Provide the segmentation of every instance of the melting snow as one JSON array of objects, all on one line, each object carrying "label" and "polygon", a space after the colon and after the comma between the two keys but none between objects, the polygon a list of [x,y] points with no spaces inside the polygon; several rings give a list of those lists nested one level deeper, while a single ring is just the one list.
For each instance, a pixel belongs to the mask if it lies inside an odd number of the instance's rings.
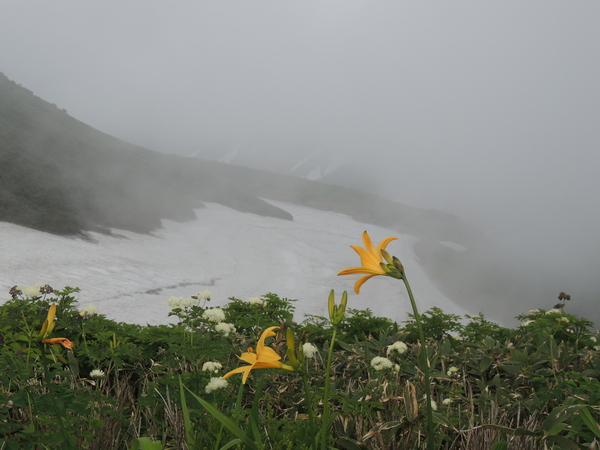
[{"label": "melting snow", "polygon": [[441,293],[423,272],[413,252],[416,238],[376,226],[361,224],[344,215],[281,202],[271,202],[294,215],[292,221],[241,213],[218,204],[210,204],[196,211],[197,219],[186,223],[163,220],[163,228],[148,236],[115,229],[117,237],[91,233],[92,240],[56,236],[0,221],[0,259],[3,268],[0,274],[0,298],[8,299],[8,289],[15,285],[27,286],[39,282],[47,283],[56,288],[69,286],[82,288],[78,296],[80,306],[93,305],[110,318],[131,323],[169,323],[167,299],[171,296],[190,296],[207,289],[213,294],[210,306],[224,305],[230,296],[244,300],[270,292],[296,300],[296,319],[301,320],[305,314],[327,315],[327,299],[330,289],[335,289],[338,301],[343,290],[349,291],[349,308],[372,309],[374,314],[402,321],[412,309],[402,282],[386,277],[378,277],[370,280],[362,287],[360,295],[354,295],[353,280],[337,276],[339,270],[360,264],[358,256],[349,246],[362,245],[361,232],[366,228],[376,244],[387,236],[396,235],[399,239],[388,244],[388,251],[402,260],[421,312],[437,305],[447,313],[462,314],[468,313]]}]

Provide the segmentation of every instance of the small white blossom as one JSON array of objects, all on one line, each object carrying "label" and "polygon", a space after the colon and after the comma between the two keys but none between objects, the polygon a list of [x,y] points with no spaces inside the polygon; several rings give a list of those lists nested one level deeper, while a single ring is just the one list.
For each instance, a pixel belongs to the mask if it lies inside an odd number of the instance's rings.
[{"label": "small white blossom", "polygon": [[[437,404],[432,398],[431,402],[431,406],[434,411],[438,410],[437,409]],[[425,393],[423,396],[424,401],[427,397]]]},{"label": "small white blossom", "polygon": [[216,325],[215,326],[215,331],[216,331],[221,334],[225,337],[227,337],[231,334],[236,332],[236,330],[234,324],[221,322]]},{"label": "small white blossom", "polygon": [[90,372],[90,377],[93,378],[103,378],[105,375],[104,371],[97,369],[95,369]]},{"label": "small white blossom", "polygon": [[94,306],[90,305],[81,309],[79,313],[81,317],[86,318],[93,316],[98,314],[98,308]]},{"label": "small white blossom", "polygon": [[447,406],[451,404],[452,403],[452,399],[450,398],[445,398],[442,403],[443,403],[444,406]]},{"label": "small white blossom", "polygon": [[202,371],[214,372],[218,372],[218,370],[222,369],[222,365],[218,362],[208,361],[203,364]]},{"label": "small white blossom", "polygon": [[179,308],[182,297],[172,296],[167,300],[168,306],[172,309]]},{"label": "small white blossom", "polygon": [[546,315],[553,314],[562,314],[562,311],[558,309],[554,309],[550,310],[545,313]]},{"label": "small white blossom", "polygon": [[265,304],[265,301],[258,297],[252,297],[247,300],[247,303],[250,304],[257,305],[261,306]]},{"label": "small white blossom", "polygon": [[28,298],[33,298],[41,296],[40,288],[41,286],[37,284],[35,284],[22,289],[22,291],[24,296]]},{"label": "small white blossom", "polygon": [[399,364],[395,364],[393,370],[396,373],[400,372],[400,370],[401,368]]},{"label": "small white blossom", "polygon": [[535,315],[541,312],[540,311],[539,309],[534,309],[527,312],[527,314],[528,316]]},{"label": "small white blossom", "polygon": [[210,300],[211,296],[211,292],[208,290],[204,290],[197,293],[196,296],[198,300]]},{"label": "small white blossom", "polygon": [[533,320],[527,320],[523,322],[518,326],[521,327],[526,327],[532,323],[536,322]]},{"label": "small white blossom", "polygon": [[387,353],[388,355],[395,352],[399,354],[403,354],[407,352],[408,348],[406,344],[404,342],[398,341],[387,347]]},{"label": "small white blossom", "polygon": [[599,351],[600,351],[600,346],[597,345],[597,346],[592,347],[594,348],[594,350]]},{"label": "small white blossom", "polygon": [[198,306],[200,301],[199,299],[189,298],[191,297],[185,297],[184,299],[183,297],[181,304],[185,307],[189,307]]},{"label": "small white blossom", "polygon": [[199,301],[195,299],[187,297],[177,296],[171,296],[167,301],[168,305],[173,309],[178,308],[183,308],[190,307],[198,305]]},{"label": "small white blossom", "polygon": [[453,366],[448,369],[447,374],[448,377],[451,377],[458,374],[459,369],[456,367]]},{"label": "small white blossom", "polygon": [[371,364],[371,365],[375,370],[380,371],[385,369],[389,369],[393,367],[393,364],[389,359],[382,357],[377,356],[372,359]]},{"label": "small white blossom", "polygon": [[225,319],[225,315],[224,311],[220,308],[216,307],[217,308],[210,308],[205,310],[202,316],[205,320],[207,320],[211,322],[219,323],[224,321]]},{"label": "small white blossom", "polygon": [[591,342],[597,342],[597,341],[596,337],[592,336],[590,339],[593,341]]},{"label": "small white blossom", "polygon": [[568,318],[566,317],[561,317],[557,320],[563,322],[568,322],[566,323],[570,322]]},{"label": "small white blossom", "polygon": [[464,339],[461,335],[457,334],[452,334],[449,336],[455,340],[462,341]]},{"label": "small white blossom", "polygon": [[207,394],[219,389],[224,388],[228,385],[228,382],[220,377],[212,377],[211,379],[205,388],[205,391]]},{"label": "small white blossom", "polygon": [[318,350],[316,346],[311,343],[308,342],[302,345],[304,355],[308,358],[314,358]]}]

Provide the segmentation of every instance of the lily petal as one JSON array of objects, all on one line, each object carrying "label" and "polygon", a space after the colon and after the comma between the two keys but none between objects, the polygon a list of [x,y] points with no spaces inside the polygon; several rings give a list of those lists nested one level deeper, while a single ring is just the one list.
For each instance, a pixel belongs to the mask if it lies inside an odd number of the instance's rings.
[{"label": "lily petal", "polygon": [[381,263],[385,261],[381,251],[385,249],[389,243],[398,237],[389,237],[380,242],[376,248],[374,247],[371,239],[366,230],[364,230],[362,237],[365,248],[357,246],[350,246],[356,251],[360,258],[361,262],[361,267],[354,267],[341,270],[337,275],[344,275],[365,274],[366,276],[361,278],[355,283],[354,288],[355,292],[359,294],[361,286],[368,280],[374,276],[381,275],[387,275],[386,271],[382,268]]},{"label": "lily petal", "polygon": [[64,347],[69,349],[74,347],[75,345],[73,342],[65,338],[54,338],[50,339],[46,339],[42,340],[42,343],[53,344],[60,344]]},{"label": "lily petal", "polygon": [[270,347],[265,346],[265,338],[277,335],[273,330],[278,329],[278,326],[273,326],[264,330],[257,344],[256,353],[254,353],[250,347],[249,351],[242,354],[238,358],[245,362],[249,363],[250,365],[245,366],[234,369],[221,378],[225,379],[237,373],[243,374],[242,383],[245,384],[250,373],[254,369],[273,368],[289,370],[293,371],[293,368],[280,362],[281,357]]}]

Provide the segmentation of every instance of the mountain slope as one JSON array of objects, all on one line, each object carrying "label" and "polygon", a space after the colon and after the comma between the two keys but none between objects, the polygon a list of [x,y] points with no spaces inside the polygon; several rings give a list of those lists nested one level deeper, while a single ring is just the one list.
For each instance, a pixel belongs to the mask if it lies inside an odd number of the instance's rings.
[{"label": "mountain slope", "polygon": [[216,201],[239,210],[289,219],[289,214],[213,176],[198,160],[164,155],[126,143],[100,132],[77,120],[1,75],[0,77],[0,220],[7,221],[58,234],[70,234],[85,230],[116,228],[147,232],[160,227],[160,219],[187,220],[193,217],[192,209],[202,206],[201,200]]},{"label": "mountain slope", "polygon": [[125,229],[137,232],[148,232],[161,227],[161,219],[184,221],[194,217],[193,209],[202,207],[202,202],[216,202],[240,211],[292,220],[291,214],[264,201],[261,197],[345,213],[362,222],[374,223],[430,239],[465,241],[467,227],[451,215],[404,206],[364,192],[273,173],[214,162],[163,154],[126,143],[103,133],[69,116],[66,112],[37,97],[30,91],[0,75],[0,183],[0,221],[6,221],[58,234],[72,234],[87,230]]}]

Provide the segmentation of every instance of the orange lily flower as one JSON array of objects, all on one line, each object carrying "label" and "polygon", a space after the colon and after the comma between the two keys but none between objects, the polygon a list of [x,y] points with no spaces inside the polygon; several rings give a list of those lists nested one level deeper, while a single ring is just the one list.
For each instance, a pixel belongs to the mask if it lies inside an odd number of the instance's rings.
[{"label": "orange lily flower", "polygon": [[361,261],[361,267],[348,268],[339,272],[338,275],[365,274],[367,275],[362,277],[355,283],[354,288],[356,294],[359,294],[360,288],[368,279],[378,275],[387,275],[387,272],[382,268],[381,264],[384,259],[382,252],[391,241],[397,239],[397,237],[389,237],[385,239],[375,248],[366,230],[363,234],[364,249],[358,246],[350,246],[359,254]]},{"label": "orange lily flower", "polygon": [[60,344],[64,347],[68,349],[72,348],[76,345],[73,342],[65,338],[53,338],[49,339],[46,339],[42,340],[42,343],[51,344]]},{"label": "orange lily flower", "polygon": [[48,312],[46,321],[43,324],[39,334],[40,338],[46,338],[53,330],[55,326],[56,306],[54,302],[50,307]]},{"label": "orange lily flower", "polygon": [[235,374],[239,373],[243,373],[242,383],[245,384],[251,370],[263,368],[278,368],[293,371],[293,368],[280,362],[281,357],[271,348],[265,346],[264,342],[267,337],[274,336],[277,334],[272,330],[280,328],[276,326],[265,329],[262,334],[257,345],[256,354],[251,347],[238,358],[250,364],[250,365],[237,368],[225,374],[222,378],[226,379]]},{"label": "orange lily flower", "polygon": [[54,329],[56,324],[55,322],[56,310],[57,306],[54,302],[50,307],[48,313],[46,321],[44,322],[40,331],[39,336],[42,340],[41,342],[48,344],[53,344],[57,343],[68,349],[72,348],[76,345],[73,342],[65,338],[52,338],[48,339],[47,337]]}]

